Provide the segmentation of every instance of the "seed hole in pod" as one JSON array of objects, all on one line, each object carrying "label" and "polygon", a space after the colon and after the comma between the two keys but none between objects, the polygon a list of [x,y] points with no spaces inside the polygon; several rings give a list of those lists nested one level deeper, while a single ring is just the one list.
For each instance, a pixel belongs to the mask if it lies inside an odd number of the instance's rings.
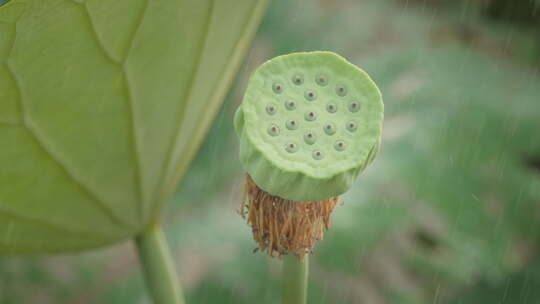
[{"label": "seed hole in pod", "polygon": [[347,90],[345,86],[343,85],[337,85],[336,88],[336,93],[337,95],[342,97],[347,95]]},{"label": "seed hole in pod", "polygon": [[340,140],[339,140],[335,142],[334,147],[336,151],[340,151],[340,152],[345,150],[346,148],[346,143],[344,141]]},{"label": "seed hole in pod", "polygon": [[323,128],[325,133],[329,135],[331,135],[335,134],[336,130],[335,124],[331,122],[327,123],[323,126]]},{"label": "seed hole in pod", "polygon": [[292,82],[296,85],[300,85],[303,84],[304,80],[303,75],[298,73],[296,74],[294,74],[292,78]]},{"label": "seed hole in pod", "polygon": [[315,143],[316,141],[316,137],[315,133],[311,131],[307,131],[304,135],[304,140],[307,144],[311,145]]},{"label": "seed hole in pod", "polygon": [[274,115],[277,111],[277,109],[275,105],[273,104],[268,104],[266,107],[266,112],[270,115]]},{"label": "seed hole in pod", "polygon": [[287,143],[285,146],[285,150],[290,153],[293,153],[297,151],[298,149],[298,145],[295,145],[297,144],[290,142],[292,143]]},{"label": "seed hole in pod", "polygon": [[296,102],[292,100],[287,100],[286,102],[285,100],[285,105],[286,109],[290,110],[294,110],[296,107]]},{"label": "seed hole in pod", "polygon": [[298,127],[298,122],[295,120],[288,120],[286,123],[286,128],[290,130],[296,130]]},{"label": "seed hole in pod", "polygon": [[326,86],[328,84],[328,80],[327,76],[323,74],[320,74],[316,76],[315,80],[318,85],[322,86]]},{"label": "seed hole in pod", "polygon": [[316,114],[316,113],[312,111],[307,111],[309,112],[306,112],[304,116],[307,121],[313,121],[315,120],[317,115]]},{"label": "seed hole in pod", "polygon": [[318,150],[314,150],[312,153],[312,157],[316,160],[320,160],[324,158],[324,153],[322,151]]},{"label": "seed hole in pod", "polygon": [[357,123],[353,121],[349,121],[346,125],[346,129],[351,132],[353,132],[357,130]]},{"label": "seed hole in pod", "polygon": [[278,126],[274,124],[270,124],[267,130],[267,131],[269,135],[274,136],[274,137],[279,135],[280,131]]},{"label": "seed hole in pod", "polygon": [[273,91],[277,94],[281,94],[282,93],[284,89],[282,84],[279,82],[275,82],[272,87]]},{"label": "seed hole in pod", "polygon": [[349,111],[353,112],[353,113],[358,111],[359,109],[360,111],[360,103],[357,101],[351,101],[349,104],[348,109],[349,107]]},{"label": "seed hole in pod", "polygon": [[336,103],[332,102],[329,102],[326,106],[326,110],[330,113],[334,113],[336,112],[338,108]]},{"label": "seed hole in pod", "polygon": [[309,101],[314,101],[317,97],[317,96],[316,92],[312,91],[308,90],[310,91],[306,91],[304,95],[305,95],[305,99]]}]

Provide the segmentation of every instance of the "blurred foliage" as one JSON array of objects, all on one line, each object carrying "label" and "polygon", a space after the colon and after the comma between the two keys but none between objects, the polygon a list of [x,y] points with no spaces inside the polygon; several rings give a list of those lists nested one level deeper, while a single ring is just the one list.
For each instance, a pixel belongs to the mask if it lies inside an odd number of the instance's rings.
[{"label": "blurred foliage", "polygon": [[486,11],[490,17],[497,19],[501,19],[533,26],[536,26],[539,31],[540,29],[540,16],[539,12],[540,8],[540,0],[491,0],[486,2]]},{"label": "blurred foliage", "polygon": [[[540,303],[540,256],[537,251],[540,238],[540,74],[534,63],[538,48],[532,32],[508,24],[494,23],[485,17],[483,5],[477,1],[446,2],[440,1],[274,1],[237,81],[189,173],[165,212],[167,233],[175,253],[178,270],[190,303],[276,303],[279,298],[279,262],[251,252],[255,246],[248,227],[235,212],[243,187],[243,175],[237,156],[237,143],[232,126],[232,116],[242,97],[243,88],[251,71],[265,60],[279,54],[307,50],[331,50],[339,53],[367,71],[382,89],[386,110],[382,150],[377,160],[360,178],[352,191],[344,196],[344,205],[337,208],[333,217],[333,227],[316,249],[311,263],[310,304],[370,303]],[[133,248],[127,244],[94,252],[61,257],[0,258],[0,303],[149,303]]]}]

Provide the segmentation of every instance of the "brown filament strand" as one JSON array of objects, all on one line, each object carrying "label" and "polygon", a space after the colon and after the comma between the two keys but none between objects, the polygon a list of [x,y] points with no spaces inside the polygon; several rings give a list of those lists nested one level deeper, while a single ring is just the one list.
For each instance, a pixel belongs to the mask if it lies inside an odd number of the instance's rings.
[{"label": "brown filament strand", "polygon": [[322,240],[324,235],[324,228],[329,229],[331,213],[338,202],[340,197],[334,197],[321,201],[311,201],[299,202],[285,199],[272,195],[258,187],[253,181],[250,176],[246,174],[245,198],[240,205],[240,213],[252,228],[253,237],[259,246],[253,251],[262,250],[272,257],[285,255],[291,252],[302,259],[305,254],[311,252],[317,241]]}]

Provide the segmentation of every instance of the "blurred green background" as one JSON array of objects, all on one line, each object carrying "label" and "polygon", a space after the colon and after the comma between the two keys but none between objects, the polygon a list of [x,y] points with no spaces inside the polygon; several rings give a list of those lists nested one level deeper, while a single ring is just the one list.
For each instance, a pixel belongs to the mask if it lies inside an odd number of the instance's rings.
[{"label": "blurred green background", "polygon": [[[262,62],[279,54],[310,50],[330,50],[339,53],[368,72],[382,90],[386,108],[382,150],[375,162],[360,178],[333,215],[333,226],[316,249],[312,259],[309,293],[311,303],[457,303],[540,303],[540,1],[502,1],[385,0],[287,1],[272,1],[256,38],[233,87],[192,167],[165,211],[165,228],[189,303],[279,303],[279,262],[251,252],[256,247],[249,228],[236,213],[242,192],[244,174],[237,157],[237,141],[233,131],[232,118],[250,74]],[[150,303],[133,246],[127,243],[88,253],[48,257],[0,257],[0,303]]]}]

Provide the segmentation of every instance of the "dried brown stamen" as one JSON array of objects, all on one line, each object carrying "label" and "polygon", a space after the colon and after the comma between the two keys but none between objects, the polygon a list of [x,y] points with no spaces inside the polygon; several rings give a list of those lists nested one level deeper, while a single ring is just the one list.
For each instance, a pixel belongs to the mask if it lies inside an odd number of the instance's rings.
[{"label": "dried brown stamen", "polygon": [[254,240],[258,243],[258,249],[265,252],[272,257],[285,255],[289,253],[295,253],[301,260],[306,253],[310,253],[318,240],[323,240],[323,227],[329,230],[331,213],[339,200],[339,197],[334,197],[321,201],[313,201],[299,202],[285,199],[271,194],[259,188],[253,181],[250,176],[246,174],[245,199],[241,202],[240,212],[252,228]]}]

